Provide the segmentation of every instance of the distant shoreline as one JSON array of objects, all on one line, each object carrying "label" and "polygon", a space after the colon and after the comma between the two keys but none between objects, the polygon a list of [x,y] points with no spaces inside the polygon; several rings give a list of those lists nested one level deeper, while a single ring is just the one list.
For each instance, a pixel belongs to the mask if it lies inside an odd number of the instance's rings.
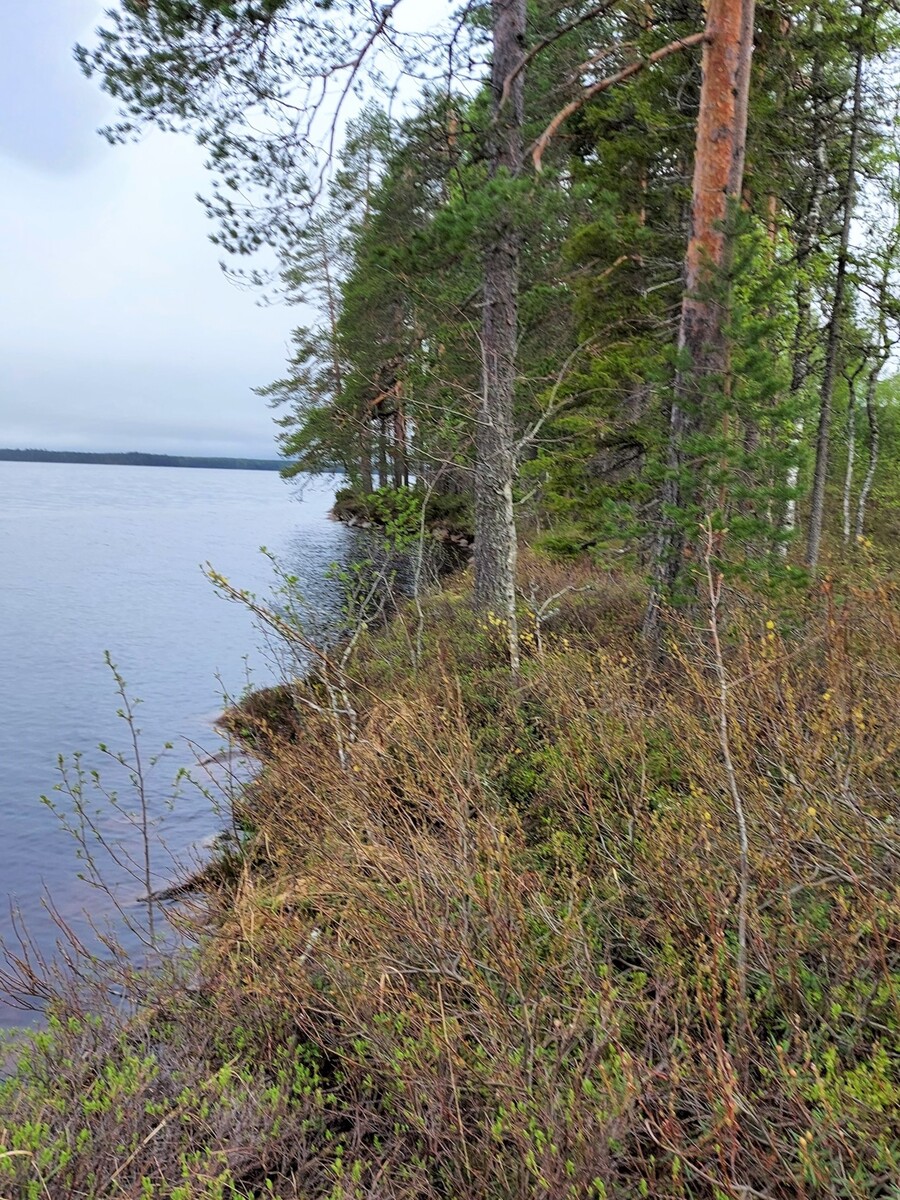
[{"label": "distant shoreline", "polygon": [[279,471],[286,465],[283,461],[262,459],[218,457],[176,456],[138,452],[115,453],[55,451],[35,449],[0,449],[0,462],[74,463],[100,465],[200,468],[228,470]]}]

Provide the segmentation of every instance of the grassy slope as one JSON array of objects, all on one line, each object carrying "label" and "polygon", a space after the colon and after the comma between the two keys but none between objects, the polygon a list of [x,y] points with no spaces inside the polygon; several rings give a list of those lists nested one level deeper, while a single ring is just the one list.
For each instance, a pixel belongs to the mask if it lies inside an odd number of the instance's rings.
[{"label": "grassy slope", "polygon": [[888,585],[830,586],[780,614],[732,597],[725,651],[730,681],[725,730],[750,837],[746,998],[738,966],[739,847],[736,816],[723,765],[720,713],[707,633],[686,626],[663,674],[639,650],[640,588],[581,567],[526,560],[522,573],[541,597],[574,585],[540,635],[525,617],[526,662],[517,681],[503,667],[503,629],[473,617],[461,581],[427,601],[422,663],[413,665],[417,618],[412,611],[362,641],[352,665],[356,735],[346,770],[338,761],[333,720],[315,686],[261,696],[238,720],[265,751],[265,771],[245,799],[246,854],[214,897],[207,939],[189,985],[173,977],[151,983],[138,1016],[123,1026],[110,1012],[87,1019],[71,998],[0,1095],[0,1197],[200,1197],[411,1198],[887,1197],[900,1174],[897,814],[900,607]]}]

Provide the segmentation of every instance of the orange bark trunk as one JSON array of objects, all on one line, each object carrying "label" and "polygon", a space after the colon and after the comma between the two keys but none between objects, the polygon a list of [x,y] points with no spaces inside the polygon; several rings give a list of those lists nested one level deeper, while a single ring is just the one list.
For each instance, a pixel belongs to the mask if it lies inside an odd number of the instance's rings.
[{"label": "orange bark trunk", "polygon": [[[743,180],[755,0],[709,0],[702,64],[702,84],[696,138],[690,231],[685,263],[685,287],[679,338],[680,346],[692,351],[693,375],[719,366],[723,313],[702,294],[711,274],[724,266],[727,252],[725,224],[730,203],[740,198]],[[713,361],[704,361],[711,353]]]},{"label": "orange bark trunk", "polygon": [[702,81],[697,128],[689,236],[685,260],[685,285],[677,346],[689,361],[677,375],[671,415],[667,459],[668,476],[661,495],[662,504],[652,566],[652,581],[644,625],[645,636],[654,641],[658,637],[662,600],[674,591],[685,557],[685,534],[676,510],[695,507],[699,500],[695,484],[684,481],[684,440],[707,423],[703,402],[708,390],[705,380],[711,375],[724,373],[726,365],[724,287],[709,287],[727,263],[729,249],[726,222],[731,204],[740,199],[743,181],[755,8],[754,0],[709,0],[702,63]]}]

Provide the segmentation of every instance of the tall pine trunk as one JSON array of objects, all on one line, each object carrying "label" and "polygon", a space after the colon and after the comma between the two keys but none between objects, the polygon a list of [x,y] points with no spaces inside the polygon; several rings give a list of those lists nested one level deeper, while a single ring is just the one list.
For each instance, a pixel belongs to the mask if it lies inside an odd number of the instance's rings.
[{"label": "tall pine trunk", "polygon": [[[518,644],[515,613],[515,582],[517,547],[513,502],[513,489],[516,467],[514,435],[514,398],[516,374],[520,238],[511,202],[499,203],[484,261],[483,360],[482,394],[477,424],[475,502],[475,602],[481,609],[493,609],[509,623],[511,665],[518,666]],[[493,31],[492,96],[492,126],[490,136],[491,175],[515,178],[521,173],[523,156],[524,70],[519,70],[525,51],[526,0],[492,0]]]},{"label": "tall pine trunk", "polygon": [[[856,197],[858,160],[862,121],[864,52],[861,29],[857,55],[854,84],[851,133],[843,202],[843,217],[831,314],[828,327],[821,388],[813,486],[805,563],[813,573],[817,569],[823,532],[826,486],[828,474],[833,403],[845,314],[850,238]],[[861,23],[867,19],[868,5],[864,0],[860,12]]]},{"label": "tall pine trunk", "polygon": [[868,466],[858,500],[854,532],[857,542],[864,537],[866,506],[873,486],[878,464],[880,440],[880,431],[876,401],[876,395],[879,378],[884,360],[880,360],[870,369],[866,391],[866,411],[869,430],[869,459]]},{"label": "tall pine trunk", "polygon": [[[877,391],[881,373],[891,356],[897,340],[896,327],[894,337],[890,336],[889,315],[891,300],[891,283],[900,253],[900,159],[898,152],[900,145],[895,135],[893,143],[894,153],[894,177],[892,190],[893,212],[893,223],[882,261],[882,268],[876,301],[876,309],[878,316],[877,356],[870,366],[867,381],[865,401],[868,429],[868,466],[858,500],[854,532],[857,542],[863,538],[867,503],[873,487],[879,460],[880,440],[880,428],[877,401]],[[893,115],[894,129],[900,122],[900,97],[896,97]]]},{"label": "tall pine trunk", "polygon": [[[795,257],[797,281],[795,289],[796,320],[791,357],[792,371],[790,390],[791,396],[796,398],[806,385],[809,378],[813,345],[813,297],[809,269],[811,257],[822,237],[822,209],[825,189],[829,180],[826,140],[827,136],[827,121],[822,113],[823,79],[822,47],[820,39],[815,45],[810,90],[813,109],[813,171],[808,210],[800,226],[796,244]],[[788,494],[783,515],[781,531],[784,536],[778,545],[781,558],[787,558],[790,538],[796,534],[798,513],[797,494],[800,473],[798,453],[804,437],[805,425],[802,418],[795,420],[791,445],[795,459],[787,469],[786,482]],[[821,33],[821,23],[817,15],[813,27],[816,33]]]},{"label": "tall pine trunk", "polygon": [[696,136],[691,212],[678,345],[683,364],[676,377],[667,448],[667,477],[661,493],[662,505],[654,550],[650,593],[644,621],[644,635],[653,641],[659,637],[662,601],[675,590],[685,559],[685,535],[676,510],[694,506],[700,499],[696,484],[684,482],[685,441],[708,425],[706,394],[711,381],[724,375],[727,357],[723,334],[725,319],[721,290],[715,283],[729,259],[728,235],[725,226],[731,204],[739,201],[743,179],[755,10],[754,0],[710,0],[707,10],[706,35],[702,63],[702,80]]},{"label": "tall pine trunk", "polygon": [[848,377],[847,450],[847,455],[844,479],[842,508],[843,514],[843,532],[844,542],[849,544],[851,532],[851,510],[856,451],[856,387],[857,373]]}]

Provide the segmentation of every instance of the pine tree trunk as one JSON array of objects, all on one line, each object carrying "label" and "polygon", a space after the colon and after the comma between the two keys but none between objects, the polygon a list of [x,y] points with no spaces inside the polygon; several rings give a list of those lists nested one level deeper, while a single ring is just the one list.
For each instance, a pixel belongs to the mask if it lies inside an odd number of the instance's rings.
[{"label": "pine tree trunk", "polygon": [[[475,602],[481,609],[492,609],[509,622],[511,660],[516,668],[518,653],[515,619],[515,580],[517,545],[513,504],[513,489],[516,467],[514,440],[514,398],[516,374],[520,240],[513,211],[500,209],[484,259],[483,384],[476,439],[475,538]],[[526,0],[492,0],[493,28],[491,174],[515,177],[521,173],[523,148],[524,71],[520,71],[509,87],[506,101],[501,105],[505,85],[519,66],[525,51]]]},{"label": "pine tree trunk", "polygon": [[407,444],[407,431],[402,390],[398,385],[396,401],[396,407],[393,417],[394,484],[396,488],[409,487],[409,474]]},{"label": "pine tree trunk", "polygon": [[[896,334],[892,341],[889,330],[889,317],[891,302],[891,284],[900,250],[900,163],[895,155],[899,145],[895,139],[894,179],[892,193],[894,208],[893,228],[884,254],[876,304],[878,317],[877,358],[870,365],[867,380],[865,403],[868,428],[868,466],[858,499],[854,532],[857,543],[863,539],[867,504],[871,493],[879,461],[880,441],[880,427],[877,403],[877,390],[882,371],[888,362],[896,344]],[[896,97],[893,118],[895,129],[900,119],[900,97]]]},{"label": "pine tree trunk", "polygon": [[685,282],[678,341],[679,352],[690,365],[677,373],[667,448],[667,477],[661,493],[661,510],[654,550],[650,594],[644,620],[644,635],[652,640],[658,639],[663,599],[674,591],[685,559],[684,535],[675,510],[697,502],[697,495],[686,494],[683,478],[685,440],[705,425],[704,396],[710,378],[722,373],[725,363],[722,302],[708,293],[711,277],[726,265],[729,251],[725,226],[730,204],[739,200],[743,179],[755,8],[754,0],[710,0],[707,10],[706,39],[703,52],[700,106],[697,124],[689,240],[685,260]]},{"label": "pine tree trunk", "polygon": [[868,428],[868,449],[869,461],[857,504],[854,533],[857,542],[861,540],[864,534],[866,507],[873,486],[879,458],[880,442],[880,429],[876,399],[878,385],[882,371],[889,360],[892,350],[888,326],[888,311],[892,270],[898,251],[898,237],[900,233],[900,189],[896,196],[898,209],[895,220],[894,240],[884,259],[877,301],[879,320],[877,351],[877,359],[870,365],[866,386],[865,403]]},{"label": "pine tree trunk", "polygon": [[[824,88],[821,43],[817,40],[811,75],[810,100],[813,107],[813,139],[812,156],[814,160],[808,211],[800,226],[796,244],[795,256],[797,275],[796,297],[797,319],[793,340],[791,394],[796,396],[805,384],[810,372],[812,312],[812,290],[808,272],[809,260],[822,235],[822,208],[825,190],[829,182],[827,147],[828,119],[821,111]],[[822,33],[818,18],[813,26],[816,34]]]},{"label": "pine tree trunk", "polygon": [[[792,372],[790,390],[792,396],[797,396],[805,386],[810,373],[812,314],[812,296],[810,284],[805,272],[810,253],[820,231],[822,194],[816,182],[814,189],[808,222],[798,243],[796,258],[799,279],[795,295],[797,315],[792,352]],[[797,500],[796,495],[799,479],[799,466],[795,460],[788,468],[786,481],[789,494],[785,508],[781,532],[792,537],[797,531]],[[796,457],[803,439],[804,421],[795,421],[791,445]],[[778,544],[781,555],[786,558],[790,543],[785,539]],[[823,143],[820,148],[819,163],[823,172],[827,169]]]},{"label": "pine tree trunk", "polygon": [[[853,99],[851,136],[843,201],[843,219],[831,316],[829,322],[820,397],[819,418],[806,558],[807,567],[814,572],[818,565],[823,530],[826,486],[828,473],[832,411],[844,317],[850,238],[857,186],[857,168],[862,114],[863,50],[861,40],[857,52]],[[864,2],[860,10],[861,23],[866,20],[869,5]]]},{"label": "pine tree trunk", "polygon": [[[828,166],[826,144],[826,126],[821,117],[817,98],[822,87],[822,61],[817,48],[812,71],[812,98],[814,106],[813,140],[816,169],[812,181],[809,208],[798,237],[796,252],[797,283],[795,297],[797,316],[791,358],[792,362],[791,395],[796,397],[805,386],[810,373],[812,322],[812,290],[807,270],[810,257],[821,236],[822,208],[825,187],[828,182]],[[797,460],[788,467],[786,479],[788,492],[781,532],[792,538],[797,530],[797,491],[799,480],[799,466]],[[803,440],[804,422],[798,419],[795,423],[791,446],[797,456]],[[779,553],[786,559],[789,549],[788,537],[779,542]]]},{"label": "pine tree trunk", "polygon": [[[788,494],[782,527],[782,534],[793,535],[797,527],[797,500],[796,495],[799,479],[799,464],[795,461],[788,468],[786,479]],[[804,421],[796,421],[794,427],[793,445],[798,448],[803,441],[804,427]],[[785,539],[779,542],[779,552],[782,558],[787,558],[789,547],[789,542]]]},{"label": "pine tree trunk", "polygon": [[358,422],[358,461],[359,487],[364,494],[370,494],[373,490],[372,443],[368,409],[367,403],[362,409]]},{"label": "pine tree trunk", "polygon": [[849,544],[851,531],[851,509],[856,450],[856,375],[848,380],[849,392],[847,422],[847,455],[843,491],[843,535],[845,543]]},{"label": "pine tree trunk", "polygon": [[854,533],[858,542],[864,535],[866,507],[873,485],[879,459],[880,431],[876,402],[876,392],[882,363],[880,362],[870,370],[867,383],[866,396],[866,410],[869,429],[869,460],[867,470],[858,500]]},{"label": "pine tree trunk", "polygon": [[383,415],[378,415],[378,485],[380,489],[386,489],[389,485],[388,460],[388,438],[386,421]]}]

